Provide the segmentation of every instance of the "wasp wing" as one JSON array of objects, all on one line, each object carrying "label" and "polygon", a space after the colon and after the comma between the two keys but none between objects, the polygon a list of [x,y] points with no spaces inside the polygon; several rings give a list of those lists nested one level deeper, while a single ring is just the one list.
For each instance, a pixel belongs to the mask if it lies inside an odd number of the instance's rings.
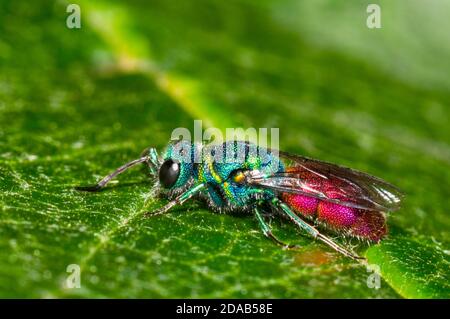
[{"label": "wasp wing", "polygon": [[279,172],[269,176],[262,176],[258,171],[249,171],[247,178],[247,182],[254,186],[271,189],[277,192],[299,194],[346,206],[375,211],[392,211],[398,209],[403,195],[401,191],[391,184],[381,179],[353,169],[305,157],[284,152],[279,152],[280,160],[281,158],[287,167],[284,172]]}]

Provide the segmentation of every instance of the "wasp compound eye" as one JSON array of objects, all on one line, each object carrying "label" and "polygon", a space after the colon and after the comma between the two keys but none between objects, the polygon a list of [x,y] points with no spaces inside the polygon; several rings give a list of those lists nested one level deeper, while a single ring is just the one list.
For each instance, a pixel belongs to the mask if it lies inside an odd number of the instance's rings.
[{"label": "wasp compound eye", "polygon": [[159,180],[161,184],[164,188],[170,188],[175,185],[177,181],[180,174],[180,164],[170,159],[165,161],[162,165],[159,170]]}]

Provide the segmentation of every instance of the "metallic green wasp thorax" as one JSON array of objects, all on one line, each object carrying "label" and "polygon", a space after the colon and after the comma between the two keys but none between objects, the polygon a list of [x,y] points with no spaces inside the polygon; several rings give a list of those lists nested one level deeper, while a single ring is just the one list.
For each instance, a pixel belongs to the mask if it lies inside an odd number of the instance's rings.
[{"label": "metallic green wasp thorax", "polygon": [[205,146],[196,144],[186,141],[179,141],[169,146],[164,156],[164,160],[171,159],[178,161],[180,164],[180,176],[177,182],[173,187],[174,191],[194,182],[207,184],[206,191],[212,205],[218,208],[236,208],[240,207],[244,208],[259,198],[273,196],[270,191],[263,191],[241,183],[239,172],[250,170],[257,170],[266,175],[270,175],[277,172],[283,171],[284,168],[278,158],[268,150],[246,142],[226,142],[222,144]]}]

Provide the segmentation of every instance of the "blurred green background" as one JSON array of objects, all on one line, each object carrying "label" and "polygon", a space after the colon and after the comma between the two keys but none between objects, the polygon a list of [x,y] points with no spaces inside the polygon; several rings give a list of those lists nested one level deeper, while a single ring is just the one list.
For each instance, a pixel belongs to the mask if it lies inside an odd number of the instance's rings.
[{"label": "blurred green background", "polygon": [[[347,1],[204,0],[178,1],[77,1],[81,9],[81,29],[69,29],[66,25],[68,1],[0,1],[0,297],[51,298],[67,297],[172,298],[178,297],[317,298],[450,298],[449,273],[450,109],[450,2],[445,0]],[[381,271],[380,289],[367,287],[373,273],[363,265],[347,259],[307,237],[285,221],[272,220],[273,231],[281,238],[304,246],[300,251],[284,251],[263,237],[253,216],[212,214],[203,203],[195,201],[167,215],[145,219],[143,213],[164,204],[166,200],[153,198],[149,191],[151,184],[139,169],[120,176],[119,182],[98,195],[75,192],[73,186],[91,183],[123,163],[137,157],[147,145],[164,148],[174,127],[193,128],[193,119],[202,119],[206,127],[279,127],[281,149],[361,169],[396,184],[407,194],[403,207],[389,217],[390,236],[380,244],[368,247],[360,243],[356,249]],[[369,29],[366,25],[368,3],[378,3],[381,8],[381,29]],[[66,286],[67,266],[74,263],[81,267],[81,288],[70,289]]]}]

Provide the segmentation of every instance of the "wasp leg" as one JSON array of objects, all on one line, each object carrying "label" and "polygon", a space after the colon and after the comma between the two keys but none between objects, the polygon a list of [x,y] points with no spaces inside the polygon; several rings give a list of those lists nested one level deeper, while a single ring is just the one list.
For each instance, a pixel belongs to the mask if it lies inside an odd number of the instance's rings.
[{"label": "wasp leg", "polygon": [[338,252],[342,253],[342,254],[355,260],[366,259],[355,254],[342,247],[329,238],[322,234],[314,227],[310,225],[299,217],[299,216],[292,211],[289,206],[278,198],[274,198],[272,201],[272,205],[276,208],[280,208],[283,213],[293,222],[302,229],[315,238],[320,240]]},{"label": "wasp leg", "polygon": [[254,212],[256,217],[265,236],[271,239],[281,246],[286,249],[291,249],[298,248],[301,246],[295,245],[287,244],[277,238],[272,232],[269,225],[265,222],[260,212],[258,207],[254,207]]},{"label": "wasp leg", "polygon": [[163,214],[167,212],[173,207],[177,205],[181,205],[186,201],[191,198],[199,192],[204,189],[205,185],[206,184],[199,184],[191,188],[184,193],[178,196],[178,197],[171,201],[169,203],[153,212],[147,212],[143,215],[146,217],[154,216]]}]

